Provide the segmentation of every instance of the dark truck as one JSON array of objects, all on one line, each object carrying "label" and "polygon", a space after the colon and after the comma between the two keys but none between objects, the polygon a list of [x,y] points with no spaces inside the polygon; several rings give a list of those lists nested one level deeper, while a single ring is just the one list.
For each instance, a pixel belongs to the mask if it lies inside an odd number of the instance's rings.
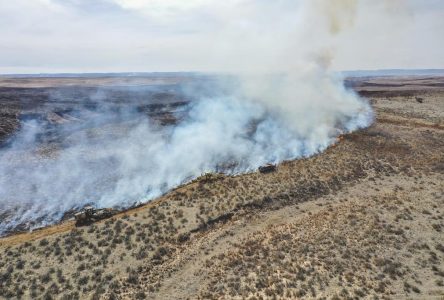
[{"label": "dark truck", "polygon": [[89,225],[100,220],[101,220],[112,217],[116,212],[116,210],[109,208],[100,209],[96,209],[91,206],[86,206],[79,212],[74,215],[75,221],[76,221],[75,225],[78,226],[82,226]]},{"label": "dark truck", "polygon": [[258,168],[259,172],[264,174],[269,173],[276,171],[276,165],[272,164],[267,164],[263,166],[261,166]]}]

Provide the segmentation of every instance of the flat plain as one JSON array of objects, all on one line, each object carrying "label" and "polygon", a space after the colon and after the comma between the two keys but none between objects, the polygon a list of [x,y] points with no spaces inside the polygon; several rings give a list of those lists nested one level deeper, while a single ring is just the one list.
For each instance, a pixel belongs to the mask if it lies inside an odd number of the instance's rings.
[{"label": "flat plain", "polygon": [[370,101],[375,113],[375,122],[369,128],[341,136],[335,145],[314,157],[284,162],[279,165],[276,172],[264,174],[258,172],[234,176],[215,174],[203,176],[143,206],[123,212],[111,218],[89,226],[75,228],[73,220],[31,232],[11,235],[0,239],[0,298],[59,299],[365,299],[444,299],[444,77],[430,77],[392,77],[348,78],[345,84]]}]

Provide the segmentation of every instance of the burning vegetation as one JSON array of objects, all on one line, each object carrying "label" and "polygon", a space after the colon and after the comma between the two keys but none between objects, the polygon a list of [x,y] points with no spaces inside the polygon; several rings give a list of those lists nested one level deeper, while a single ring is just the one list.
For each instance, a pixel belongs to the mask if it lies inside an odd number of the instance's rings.
[{"label": "burning vegetation", "polygon": [[[181,298],[226,298],[267,299],[274,296],[287,299],[302,298],[339,299],[356,298],[433,298],[444,294],[443,273],[444,246],[442,242],[444,180],[442,154],[443,132],[440,125],[443,119],[442,100],[443,91],[429,90],[425,85],[422,90],[410,91],[422,95],[425,103],[419,104],[414,97],[394,96],[378,96],[371,99],[376,112],[376,123],[368,129],[345,135],[339,143],[316,156],[282,163],[274,172],[264,175],[258,172],[233,176],[209,174],[178,188],[148,204],[77,229],[73,221],[23,234],[0,239],[0,297],[7,298],[119,299],[124,298],[146,299]],[[418,113],[419,106],[429,113]]]},{"label": "burning vegetation", "polygon": [[[206,173],[241,174],[259,169],[263,174],[275,171],[273,165],[287,160],[306,157],[319,153],[335,142],[337,135],[368,126],[372,120],[372,112],[366,101],[333,82],[326,81],[334,91],[329,105],[314,111],[302,100],[299,109],[292,108],[280,113],[283,102],[274,107],[267,99],[253,100],[248,97],[250,81],[236,77],[210,76],[155,77],[159,75],[131,78],[138,85],[131,85],[130,78],[125,78],[125,86],[108,86],[105,79],[92,77],[86,87],[57,86],[57,79],[37,79],[44,86],[13,90],[10,79],[0,95],[6,100],[2,110],[9,112],[12,119],[19,121],[20,127],[16,130],[11,127],[2,146],[0,160],[0,197],[5,205],[1,209],[0,235],[20,230],[34,229],[61,221],[67,213],[91,204],[95,207],[122,210],[151,200]],[[312,120],[295,123],[287,118],[302,111],[309,113]],[[282,89],[292,78],[277,78],[275,83]],[[17,78],[17,85],[30,83]],[[335,102],[350,105],[335,106]],[[13,122],[5,118],[4,124]],[[73,84],[80,79],[72,78]],[[139,85],[145,79],[145,85]]]}]

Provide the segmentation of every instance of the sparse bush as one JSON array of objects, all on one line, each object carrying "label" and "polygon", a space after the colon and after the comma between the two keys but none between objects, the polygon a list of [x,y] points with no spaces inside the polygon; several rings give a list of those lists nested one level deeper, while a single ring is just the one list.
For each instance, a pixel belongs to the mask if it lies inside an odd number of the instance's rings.
[{"label": "sparse bush", "polygon": [[127,279],[127,282],[133,284],[137,284],[138,282],[138,275],[134,272],[130,274],[129,275]]},{"label": "sparse bush", "polygon": [[115,280],[114,281],[110,283],[109,287],[114,290],[118,289],[119,287],[120,289],[120,285],[119,281]]},{"label": "sparse bush", "polygon": [[112,290],[108,296],[108,300],[117,300],[118,298],[116,294],[115,294]]},{"label": "sparse bush", "polygon": [[183,243],[189,240],[190,236],[190,234],[188,233],[182,233],[178,235],[177,240],[179,243]]},{"label": "sparse bush", "polygon": [[63,283],[65,282],[65,278],[62,273],[62,270],[61,269],[57,269],[56,276],[57,276],[57,280],[59,283]]},{"label": "sparse bush", "polygon": [[419,294],[420,293],[421,293],[420,289],[419,288],[415,286],[411,286],[412,291]]},{"label": "sparse bush", "polygon": [[86,285],[87,284],[89,280],[89,276],[85,275],[85,276],[80,277],[78,281],[78,284],[82,286]]},{"label": "sparse bush", "polygon": [[25,265],[25,261],[24,261],[20,259],[18,259],[16,263],[16,268],[20,270],[21,270],[23,269]]},{"label": "sparse bush", "polygon": [[39,246],[44,247],[42,246],[47,246],[49,243],[47,239],[45,238],[41,240],[40,239]]},{"label": "sparse bush", "polygon": [[146,299],[146,294],[142,291],[140,291],[136,293],[135,297],[136,299],[141,300]]},{"label": "sparse bush", "polygon": [[41,282],[45,284],[51,281],[52,280],[51,275],[48,271],[47,273],[46,273],[42,275],[41,276],[40,278]]}]

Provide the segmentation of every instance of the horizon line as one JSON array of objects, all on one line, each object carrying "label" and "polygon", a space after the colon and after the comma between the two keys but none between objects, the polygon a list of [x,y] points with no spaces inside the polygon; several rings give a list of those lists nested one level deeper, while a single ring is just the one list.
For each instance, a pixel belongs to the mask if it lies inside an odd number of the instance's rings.
[{"label": "horizon line", "polygon": [[[0,77],[10,77],[17,76],[21,77],[28,76],[59,76],[61,77],[66,76],[87,75],[125,75],[130,76],[163,74],[161,75],[184,74],[235,74],[239,72],[230,72],[222,71],[224,72],[210,71],[117,71],[105,72],[99,71],[95,72],[71,72],[47,72],[13,73],[0,73]],[[427,72],[436,73],[444,73],[444,68],[409,68],[405,69],[399,68],[390,68],[386,69],[364,69],[346,70],[332,71],[335,73],[344,73],[344,75],[356,73],[356,74],[361,73],[401,73],[408,74],[409,72],[418,73],[422,73],[419,75],[427,75]]]}]

